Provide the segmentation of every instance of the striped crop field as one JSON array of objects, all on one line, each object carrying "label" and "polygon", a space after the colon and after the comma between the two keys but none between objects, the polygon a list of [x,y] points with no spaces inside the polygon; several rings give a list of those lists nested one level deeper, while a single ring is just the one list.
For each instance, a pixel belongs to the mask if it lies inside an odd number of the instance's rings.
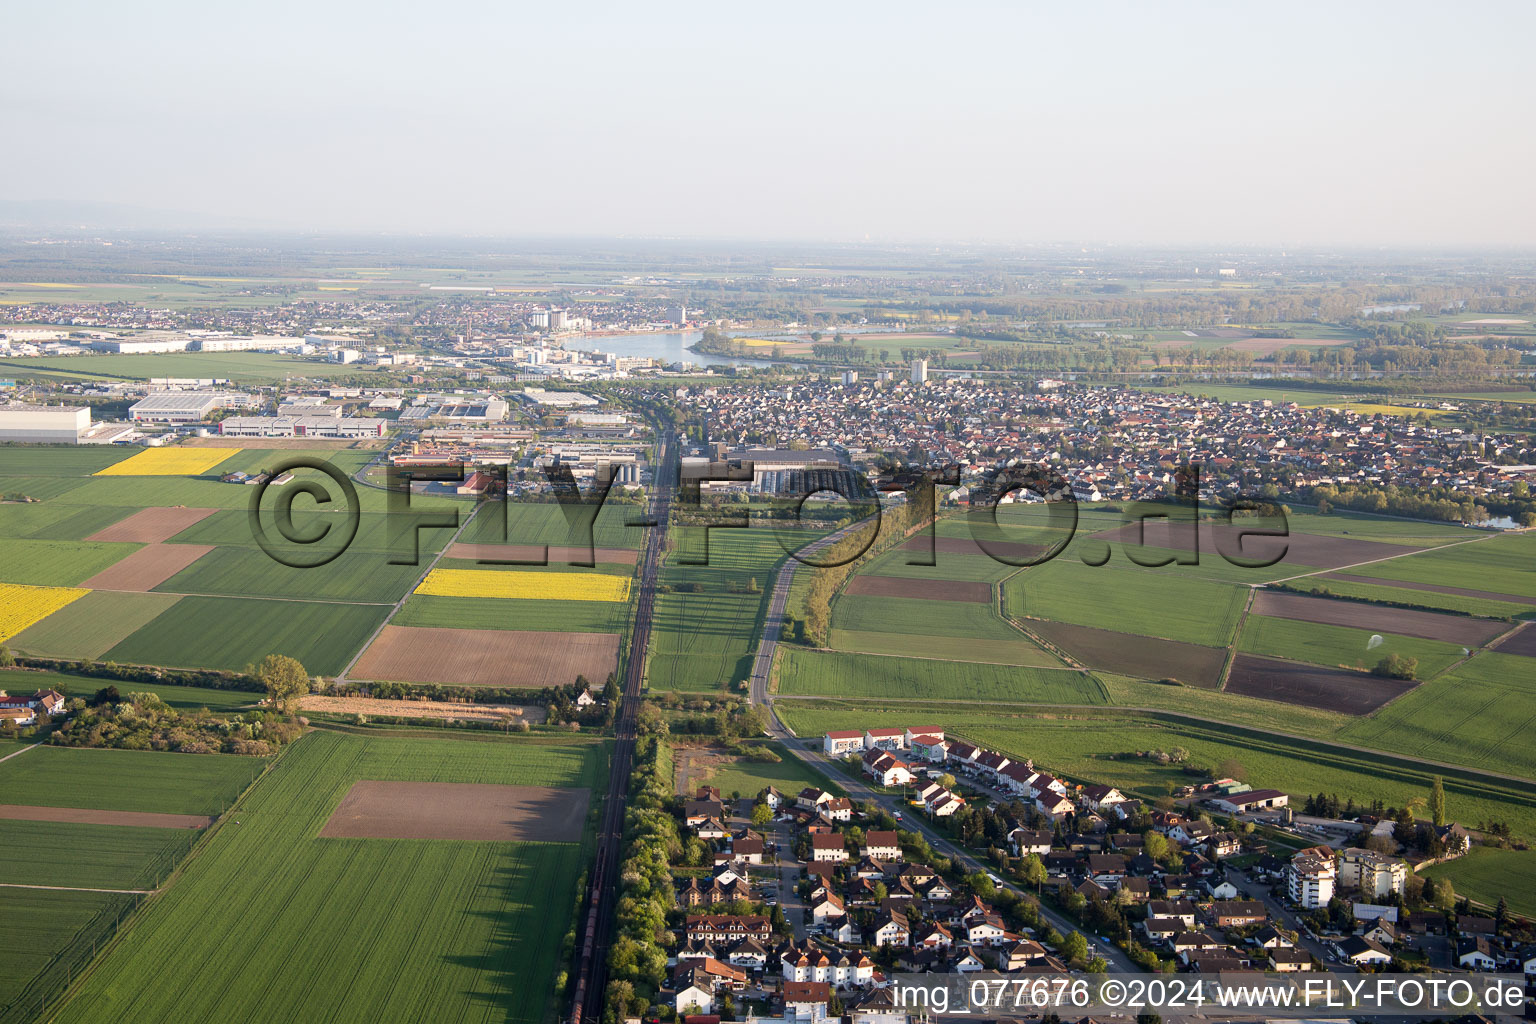
[{"label": "striped crop field", "polygon": [[240,449],[182,448],[157,448],[149,449],[97,472],[94,476],[194,476],[201,475],[240,453]]},{"label": "striped crop field", "polygon": [[7,584],[0,584],[0,642],[8,639],[89,593],[87,589],[52,587],[42,587]]},{"label": "striped crop field", "polygon": [[630,598],[630,577],[598,573],[539,572],[503,572],[483,570],[433,569],[417,588],[416,593],[431,596],[550,600],[624,602]]}]

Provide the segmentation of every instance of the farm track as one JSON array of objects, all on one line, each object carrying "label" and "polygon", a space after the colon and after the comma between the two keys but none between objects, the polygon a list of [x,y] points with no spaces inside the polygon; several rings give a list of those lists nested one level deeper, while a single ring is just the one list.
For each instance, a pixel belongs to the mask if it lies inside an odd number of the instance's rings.
[{"label": "farm track", "polygon": [[585,916],[577,931],[577,947],[581,950],[576,964],[570,1024],[597,1024],[602,1020],[607,977],[607,958],[613,930],[627,789],[633,765],[637,723],[648,648],[653,619],[656,584],[670,508],[676,463],[675,440],[669,432],[661,440],[650,508],[650,525],[642,557],[635,617],[626,664],[620,708],[615,727],[615,744],[609,767],[609,784],[602,812],[595,855],[584,900]]}]

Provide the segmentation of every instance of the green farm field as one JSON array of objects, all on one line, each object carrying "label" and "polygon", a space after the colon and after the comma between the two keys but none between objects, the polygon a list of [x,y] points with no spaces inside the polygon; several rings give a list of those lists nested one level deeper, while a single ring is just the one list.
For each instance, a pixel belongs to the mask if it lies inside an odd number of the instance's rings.
[{"label": "green farm field", "polygon": [[1424,583],[1512,595],[1517,597],[1536,598],[1536,574],[1529,569],[1536,559],[1536,534],[1522,533],[1481,539],[1449,548],[1442,548],[1351,569],[1349,574],[1382,579],[1384,584],[1396,581]]},{"label": "green farm field", "polygon": [[167,611],[181,599],[176,595],[93,591],[13,637],[9,645],[17,652],[47,657],[95,660],[137,630]]},{"label": "green farm field", "polygon": [[1107,702],[1102,688],[1092,677],[1072,669],[1053,669],[809,650],[787,646],[781,647],[777,669],[778,693],[785,696],[804,695],[883,697],[902,699],[937,698],[980,701],[999,700],[1033,703],[1090,704]]},{"label": "green farm field", "polygon": [[991,604],[950,601],[927,601],[917,598],[876,596],[844,593],[836,598],[833,604],[832,624],[835,629],[862,632],[902,633],[957,638],[977,638],[1001,641],[1018,641],[1024,639],[1021,633],[994,614]]},{"label": "green farm field", "polygon": [[242,353],[216,353],[102,354],[51,358],[18,356],[0,359],[0,372],[16,377],[29,375],[104,380],[146,380],[153,377],[219,377],[250,383],[270,383],[313,376],[326,376],[334,372],[334,366],[318,360],[308,360],[294,356],[246,352]]},{"label": "green farm field", "polygon": [[1382,642],[1374,648],[1368,647],[1373,635],[1369,630],[1249,614],[1237,644],[1240,651],[1322,665],[1368,670],[1383,658],[1393,654],[1418,660],[1418,679],[1431,679],[1464,656],[1462,646],[1413,637],[1381,634]]},{"label": "green farm field", "polygon": [[138,889],[155,887],[190,848],[200,833],[192,829],[164,828],[10,820],[0,819],[0,874],[8,883],[106,889]]},{"label": "green farm field", "polygon": [[1467,897],[1492,911],[1503,896],[1512,915],[1536,918],[1536,851],[1475,847],[1467,856],[1425,869],[1424,874],[1436,880],[1450,879],[1457,895]]},{"label": "green farm field", "polygon": [[92,953],[92,937],[100,938],[104,927],[109,929],[113,920],[128,912],[139,897],[125,894],[0,888],[0,919],[6,923],[0,930],[0,956],[8,967],[0,978],[0,1023],[23,1024],[39,1019],[45,1006],[51,1010],[55,998],[69,979],[67,967],[60,967],[61,961],[77,969]]},{"label": "green farm field", "polygon": [[1423,757],[1536,778],[1536,751],[1529,740],[1536,728],[1536,689],[1532,685],[1536,659],[1482,651],[1454,671],[1410,691],[1371,716],[1356,720],[1338,733],[1341,740],[1401,750],[1413,750]]},{"label": "green farm field", "polygon": [[314,568],[297,568],[281,564],[257,547],[218,547],[155,588],[156,593],[238,597],[251,596],[305,598],[361,603],[392,604],[409,591],[424,570],[418,565],[392,565],[382,553],[349,548],[327,564]]},{"label": "green farm field", "polygon": [[[563,507],[557,503],[514,500],[501,503],[487,503],[465,531],[460,542],[475,544],[544,544],[558,546],[581,546],[586,540],[583,531],[584,517],[590,510],[583,507],[574,525]],[[645,528],[625,526],[629,520],[644,518],[644,506],[620,501],[615,488],[592,521],[592,545],[599,548],[639,548],[646,532]]]},{"label": "green farm field", "polygon": [[218,815],[265,769],[266,759],[220,754],[187,754],[166,752],[39,746],[0,764],[0,803],[194,815]]},{"label": "green farm field", "polygon": [[[687,564],[687,560],[704,560],[703,529],[687,529],[660,572],[661,590],[656,596],[650,656],[647,668],[648,686],[656,690],[715,691],[747,678],[774,574],[787,555],[774,531],[758,528],[709,530],[707,565]],[[791,536],[790,543],[802,543],[810,538]]]},{"label": "green farm field", "polygon": [[1051,654],[1021,634],[1011,640],[833,629],[830,636],[830,647],[835,650],[855,653],[888,655],[1046,668],[1063,664]]},{"label": "green farm field", "polygon": [[[841,794],[842,788],[789,753],[776,741],[762,744],[782,757],[782,761],[775,763],[756,762],[742,758],[735,758],[713,768],[707,775],[689,776],[690,790],[706,782],[719,788],[725,797],[737,792],[744,797],[753,797],[762,789],[770,785],[791,796],[806,786],[817,786]],[[680,758],[681,750],[674,750],[674,763]]]},{"label": "green farm field", "polygon": [[40,586],[73,587],[137,550],[141,545],[41,540],[12,540],[5,540],[5,557],[0,560],[0,582]]},{"label": "green farm field", "polygon": [[1222,648],[1230,643],[1247,595],[1237,586],[1197,578],[1174,567],[1167,571],[1115,563],[1094,567],[1064,556],[1014,577],[1004,584],[1005,606],[1009,613]]},{"label": "green farm field", "polygon": [[389,609],[380,606],[215,597],[187,597],[105,653],[105,659],[121,663],[184,668],[201,668],[240,672],[274,652],[296,658],[313,674],[336,675],[383,620]]},{"label": "green farm field", "polygon": [[365,737],[323,731],[304,736],[284,753],[278,766],[239,807],[240,827],[220,827],[167,893],[147,909],[64,1007],[57,1020],[101,1022],[175,1018],[188,1023],[323,1019],[334,1022],[429,1019],[537,1023],[545,1018],[584,859],[573,844],[317,838],[320,830],[351,785],[360,778],[592,787],[603,779],[606,744]]}]

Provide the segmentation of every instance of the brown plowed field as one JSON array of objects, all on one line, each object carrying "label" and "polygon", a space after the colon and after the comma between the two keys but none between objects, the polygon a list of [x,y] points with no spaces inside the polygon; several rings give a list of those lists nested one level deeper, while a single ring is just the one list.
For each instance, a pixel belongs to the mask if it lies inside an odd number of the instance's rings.
[{"label": "brown plowed field", "polygon": [[1530,597],[1447,586],[1338,573],[1320,577],[1324,584],[1329,579],[1388,587],[1398,589],[1422,591],[1519,604],[1536,605],[1536,600]]},{"label": "brown plowed field", "polygon": [[197,545],[152,544],[137,551],[80,584],[86,589],[138,592],[146,592],[178,573],[212,550],[211,546]]},{"label": "brown plowed field", "polygon": [[1252,614],[1384,632],[1458,644],[1469,648],[1481,646],[1509,628],[1509,624],[1457,615],[1371,605],[1360,602],[1262,590],[1255,593]]},{"label": "brown plowed field", "polygon": [[[504,544],[478,544],[454,543],[445,555],[450,559],[535,562],[546,558],[544,545]],[[637,551],[630,549],[597,548],[593,549],[550,545],[547,557],[549,564],[591,560],[595,562],[634,565],[637,559]]]},{"label": "brown plowed field", "polygon": [[580,839],[590,797],[586,789],[482,784],[362,780],[354,784],[323,827],[319,836],[326,838],[435,839],[449,840],[575,842]]},{"label": "brown plowed field", "polygon": [[1141,678],[1173,678],[1187,685],[1209,689],[1219,689],[1221,674],[1227,655],[1227,650],[1045,620],[1028,620],[1026,627],[1090,668]]},{"label": "brown plowed field", "polygon": [[1536,657],[1536,624],[1528,623],[1493,649],[1502,654],[1520,655],[1530,657]]},{"label": "brown plowed field", "polygon": [[[1292,532],[1288,537],[1242,536],[1245,528],[1202,522],[1199,526],[1199,557],[1220,558],[1227,554],[1249,560],[1269,560],[1284,552],[1279,565],[1290,567],[1336,568],[1424,550],[1418,547]],[[1148,547],[1187,551],[1193,550],[1195,537],[1194,525],[1186,522],[1175,523],[1165,519],[1147,519],[1145,523],[1145,541],[1139,540],[1137,524],[1132,524],[1096,534],[1098,538],[1129,546],[1143,543]]]},{"label": "brown plowed field", "polygon": [[847,594],[887,597],[895,597],[975,603],[989,603],[993,588],[982,582],[936,579],[916,579],[871,575],[860,575],[851,580],[846,589]]},{"label": "brown plowed field", "polygon": [[549,632],[386,626],[380,636],[368,647],[350,674],[358,679],[484,686],[539,688],[573,683],[578,675],[599,683],[616,670],[620,636],[609,633]]},{"label": "brown plowed field", "polygon": [[189,527],[215,513],[218,509],[175,507],[143,509],[87,538],[88,541],[157,543],[168,540]]},{"label": "brown plowed field", "polygon": [[202,829],[212,824],[213,819],[206,816],[145,812],[132,812],[96,809],[0,804],[0,819],[124,826],[189,829]]},{"label": "brown plowed field", "polygon": [[1246,654],[1236,654],[1225,688],[1228,692],[1328,711],[1357,715],[1367,714],[1415,686],[1413,682],[1336,669],[1328,669]]},{"label": "brown plowed field", "polygon": [[[943,554],[975,555],[989,557],[989,553],[981,548],[973,538],[936,537],[932,540],[934,554],[941,565]],[[1015,542],[989,542],[989,547],[996,553],[1004,557],[1024,560],[1036,558],[1048,549],[1048,545],[1030,544]],[[909,539],[902,545],[903,549],[925,553],[929,552],[929,538],[919,535]]]}]

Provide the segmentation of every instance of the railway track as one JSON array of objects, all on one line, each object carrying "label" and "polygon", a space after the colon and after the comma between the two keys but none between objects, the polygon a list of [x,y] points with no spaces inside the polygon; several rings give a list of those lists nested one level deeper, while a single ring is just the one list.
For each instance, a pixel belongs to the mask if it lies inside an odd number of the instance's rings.
[{"label": "railway track", "polygon": [[627,789],[632,769],[646,654],[653,616],[655,588],[671,500],[675,461],[675,441],[669,433],[662,438],[648,514],[651,521],[642,559],[635,621],[625,671],[620,711],[616,717],[615,745],[610,767],[610,779],[599,828],[597,850],[589,878],[585,902],[586,914],[578,938],[580,953],[576,966],[576,979],[569,1018],[570,1024],[597,1024],[602,1018],[607,977],[607,957],[612,935]]}]

